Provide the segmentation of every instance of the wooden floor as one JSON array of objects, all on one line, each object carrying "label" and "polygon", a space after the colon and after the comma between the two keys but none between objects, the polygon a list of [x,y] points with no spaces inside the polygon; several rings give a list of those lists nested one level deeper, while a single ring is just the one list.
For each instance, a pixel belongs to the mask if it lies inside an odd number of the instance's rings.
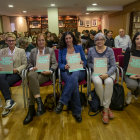
[{"label": "wooden floor", "polygon": [[[103,124],[101,120],[101,114],[96,115],[98,116],[92,117],[88,116],[88,107],[84,108],[82,112],[82,116],[83,120],[82,123],[76,123],[74,119],[71,114],[69,114],[65,111],[62,112],[62,114],[58,115],[53,112],[48,112],[43,115],[39,117],[34,117],[34,119],[31,123],[27,125],[23,125],[23,121],[27,113],[27,109],[24,108],[23,104],[23,100],[22,87],[16,87],[12,88],[12,98],[17,102],[16,106],[12,109],[12,111],[8,116],[4,118],[0,117],[0,140],[140,140],[140,98],[139,100],[132,103],[122,111],[113,111],[115,118],[107,125]],[[48,86],[50,87],[42,87],[41,90],[41,95],[44,101],[46,94],[53,93],[52,86]],[[124,85],[125,89],[125,95],[128,91],[128,88],[127,90],[125,83]],[[83,92],[87,93],[86,92],[86,88],[83,88]],[[0,97],[3,101],[3,98],[1,94],[0,93]],[[0,113],[2,112],[3,108],[0,108]],[[93,90],[93,86],[92,84],[92,88]],[[3,103],[4,105],[4,100]]]}]

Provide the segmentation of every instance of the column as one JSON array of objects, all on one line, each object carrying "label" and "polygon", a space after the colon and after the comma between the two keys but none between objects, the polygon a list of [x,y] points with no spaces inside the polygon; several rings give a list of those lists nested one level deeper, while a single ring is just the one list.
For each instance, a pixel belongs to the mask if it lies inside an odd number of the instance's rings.
[{"label": "column", "polygon": [[58,21],[59,23],[58,14],[58,8],[47,8],[48,14],[48,30],[52,33],[56,33],[57,36],[59,33],[59,25]]}]

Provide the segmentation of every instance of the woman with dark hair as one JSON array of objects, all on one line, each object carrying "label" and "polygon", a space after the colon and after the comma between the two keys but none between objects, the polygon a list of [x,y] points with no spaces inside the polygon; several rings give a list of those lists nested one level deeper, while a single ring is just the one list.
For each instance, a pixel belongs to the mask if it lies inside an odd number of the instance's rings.
[{"label": "woman with dark hair", "polygon": [[132,46],[130,49],[129,46],[126,50],[124,57],[124,78],[128,89],[130,90],[127,94],[127,96],[125,100],[127,104],[130,104],[131,102],[132,96],[133,94],[134,99],[137,100],[139,95],[140,95],[140,75],[134,75],[130,76],[126,75],[126,73],[129,62],[130,57],[133,56],[140,57],[140,32],[137,32],[134,37],[132,41]]},{"label": "woman with dark hair", "polygon": [[65,86],[62,93],[61,99],[60,99],[58,104],[56,108],[55,107],[55,112],[58,114],[62,113],[63,105],[67,105],[69,100],[71,100],[72,109],[72,113],[75,119],[78,123],[82,122],[81,111],[81,105],[79,95],[79,86],[78,81],[83,81],[81,80],[85,79],[86,74],[85,70],[76,71],[71,73],[69,71],[69,66],[67,63],[66,56],[67,54],[71,54],[80,53],[81,57],[81,61],[80,64],[82,64],[84,68],[85,67],[87,62],[83,51],[82,46],[78,45],[75,37],[71,32],[65,32],[62,37],[60,42],[59,59],[59,67],[61,70],[61,74],[63,81],[64,79],[65,85]]},{"label": "woman with dark hair", "polygon": [[79,45],[82,45],[81,38],[81,33],[80,32],[76,32],[75,37],[77,41],[78,46]]}]

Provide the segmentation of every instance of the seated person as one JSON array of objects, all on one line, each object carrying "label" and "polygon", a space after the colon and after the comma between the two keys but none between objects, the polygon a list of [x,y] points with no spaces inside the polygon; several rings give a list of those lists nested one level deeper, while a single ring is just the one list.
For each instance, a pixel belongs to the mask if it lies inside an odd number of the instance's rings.
[{"label": "seated person", "polygon": [[68,105],[68,101],[72,100],[71,101],[72,107],[72,113],[75,119],[78,123],[82,122],[81,111],[81,106],[79,94],[79,85],[78,81],[83,81],[81,80],[85,79],[86,74],[85,70],[76,71],[71,73],[69,71],[69,66],[67,63],[66,56],[67,54],[71,54],[80,53],[81,57],[81,62],[79,63],[83,64],[83,67],[85,67],[87,62],[83,51],[82,46],[78,45],[75,37],[71,32],[65,32],[62,37],[61,39],[59,53],[59,67],[61,70],[61,74],[63,81],[64,79],[65,84],[64,89],[63,88],[61,99],[60,99],[58,104],[56,108],[55,109],[55,113],[59,114],[61,113],[63,109],[63,105]]},{"label": "seated person", "polygon": [[95,46],[94,38],[96,34],[96,31],[92,31],[91,33],[90,31],[90,38],[91,39],[87,40],[86,44],[86,48],[89,48]]},{"label": "seated person", "polygon": [[81,39],[87,40],[90,39],[89,34],[89,30],[85,30],[84,34],[85,35],[81,36]]},{"label": "seated person", "polygon": [[[22,49],[26,50],[26,48],[30,45],[28,39],[24,37],[20,37],[19,41],[19,45]],[[31,53],[27,51],[24,53],[26,53],[27,63],[29,60],[30,54]]]},{"label": "seated person", "polygon": [[25,52],[31,52],[32,49],[37,48],[32,44],[30,44],[29,39],[25,37],[23,37],[27,39],[29,44],[28,45],[25,50]]},{"label": "seated person", "polygon": [[125,53],[127,47],[131,48],[131,44],[132,46],[131,41],[131,40],[129,36],[130,35],[125,35],[125,33],[124,29],[120,29],[119,32],[120,35],[116,36],[115,39],[115,47],[118,48],[122,48],[122,54],[126,54]]},{"label": "seated person", "polygon": [[23,37],[23,33],[22,32],[18,32],[17,38],[16,41],[16,47],[20,48],[19,41],[20,38]]},{"label": "seated person", "polygon": [[106,39],[105,46],[107,46],[111,48],[115,47],[114,40],[115,39],[111,38],[112,32],[111,31],[107,31],[106,34]]},{"label": "seated person", "polygon": [[133,56],[140,57],[140,32],[137,32],[134,37],[132,41],[132,45],[131,49],[129,46],[126,50],[124,57],[124,79],[126,83],[127,87],[130,91],[127,94],[127,96],[125,100],[126,102],[126,104],[130,104],[131,102],[132,96],[133,94],[134,99],[137,100],[139,95],[140,95],[140,75],[136,75],[138,74],[130,76],[125,74],[127,72],[127,68],[129,63],[129,60],[131,55]]},{"label": "seated person", "polygon": [[6,38],[6,34],[3,34],[3,37],[0,43],[0,49],[5,48],[9,47],[7,46],[9,45],[5,42]]},{"label": "seated person", "polygon": [[29,33],[28,31],[25,33],[25,36],[28,40],[30,45],[32,42],[32,38]]},{"label": "seated person", "polygon": [[[109,119],[115,118],[109,107],[111,102],[111,98],[113,93],[113,86],[114,82],[113,79],[115,80],[116,75],[115,70],[116,72],[116,63],[114,53],[112,49],[107,46],[104,45],[105,43],[106,38],[105,37],[102,33],[99,33],[95,35],[94,39],[96,46],[90,48],[88,54],[87,65],[91,68],[93,72],[91,77],[94,84],[96,93],[100,99],[100,106],[104,107],[103,108],[102,113],[101,111],[102,117],[102,121],[107,124],[108,122],[109,124]],[[97,76],[92,75],[94,74],[93,65],[94,67],[94,58],[107,58],[107,63],[108,69],[107,73]],[[104,79],[105,88],[104,90],[103,86],[103,81]],[[111,77],[113,78],[110,78]]]},{"label": "seated person", "polygon": [[81,33],[80,32],[76,32],[75,37],[77,41],[77,45],[82,45],[81,38]]},{"label": "seated person", "polygon": [[[29,70],[28,78],[29,82],[29,91],[30,95],[29,108],[27,115],[24,120],[23,123],[25,125],[31,122],[32,121],[34,116],[38,116],[43,115],[46,111],[42,102],[42,100],[40,96],[40,86],[51,79],[52,81],[52,73],[56,70],[58,65],[56,60],[55,53],[53,49],[47,47],[46,44],[46,36],[43,34],[41,33],[37,35],[37,45],[38,47],[31,50],[31,52],[29,62],[27,67]],[[36,67],[36,60],[37,54],[50,54],[50,71],[45,71],[37,73],[36,70],[39,70]],[[36,113],[35,106],[35,100],[37,104],[37,111]]]},{"label": "seated person", "polygon": [[12,55],[13,57],[13,74],[0,74],[0,89],[5,100],[6,104],[4,108],[4,112],[3,110],[2,115],[3,117],[8,115],[11,111],[11,110],[14,106],[17,103],[11,98],[11,94],[9,88],[19,81],[21,80],[21,74],[22,70],[26,68],[27,64],[27,61],[25,51],[22,49],[15,47],[16,41],[16,36],[14,34],[10,33],[9,32],[6,36],[6,43],[8,44],[8,48],[3,48],[5,49],[0,50],[0,55]]},{"label": "seated person", "polygon": [[45,31],[47,42],[47,47],[51,47],[50,48],[52,47],[51,41],[50,37],[51,39],[51,32],[47,31],[46,33]]},{"label": "seated person", "polygon": [[91,39],[87,40],[84,52],[85,52],[87,58],[88,51],[88,48],[95,46],[94,38],[96,34],[96,31],[92,31],[90,34],[90,38]]},{"label": "seated person", "polygon": [[57,35],[55,33],[51,33],[50,44],[51,44],[51,48],[56,49],[57,48],[58,40]]},{"label": "seated person", "polygon": [[108,30],[106,29],[104,29],[104,35],[106,38],[106,34]]}]

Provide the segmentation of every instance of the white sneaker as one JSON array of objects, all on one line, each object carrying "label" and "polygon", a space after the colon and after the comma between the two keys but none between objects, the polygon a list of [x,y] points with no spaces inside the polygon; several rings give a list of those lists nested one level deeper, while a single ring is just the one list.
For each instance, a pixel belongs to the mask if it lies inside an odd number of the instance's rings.
[{"label": "white sneaker", "polygon": [[4,117],[8,115],[11,111],[12,110],[6,110],[4,109],[2,113],[2,117]]},{"label": "white sneaker", "polygon": [[14,100],[10,99],[6,101],[6,104],[4,108],[5,110],[9,110],[13,108],[15,106],[16,102]]},{"label": "white sneaker", "polygon": [[127,94],[127,97],[125,99],[126,104],[130,104],[132,99],[132,95],[130,90]]},{"label": "white sneaker", "polygon": [[138,100],[138,96],[134,95],[133,94],[133,98],[136,100]]}]

